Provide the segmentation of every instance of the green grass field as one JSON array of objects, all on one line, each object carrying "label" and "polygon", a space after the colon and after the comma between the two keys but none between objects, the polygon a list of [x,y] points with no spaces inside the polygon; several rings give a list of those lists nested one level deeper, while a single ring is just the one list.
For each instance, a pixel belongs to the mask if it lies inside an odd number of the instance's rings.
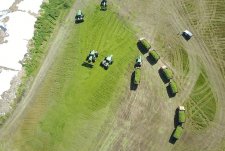
[{"label": "green grass field", "polygon": [[186,104],[187,106],[187,110],[188,116],[192,125],[194,129],[199,130],[201,130],[207,127],[211,121],[213,121],[216,111],[216,101],[213,94],[206,76],[201,73],[195,85],[194,89],[193,89],[189,100]]},{"label": "green grass field", "polygon": [[[9,145],[14,149],[25,151],[59,151],[90,150],[90,146],[93,140],[95,140],[105,120],[111,117],[111,113],[115,110],[118,103],[116,98],[120,97],[121,92],[124,88],[125,84],[123,79],[132,71],[133,60],[137,56],[138,52],[136,44],[137,40],[132,31],[117,14],[110,10],[105,12],[99,11],[99,8],[94,6],[88,8],[85,12],[85,22],[81,24],[74,24],[74,28],[71,33],[63,50],[61,50],[54,64],[48,73],[40,88],[36,94],[34,103],[27,110],[25,118],[11,140]],[[86,65],[82,65],[91,49],[98,50],[99,56],[92,69]],[[100,62],[109,54],[113,54],[114,58],[114,63],[107,71],[99,66]]]}]

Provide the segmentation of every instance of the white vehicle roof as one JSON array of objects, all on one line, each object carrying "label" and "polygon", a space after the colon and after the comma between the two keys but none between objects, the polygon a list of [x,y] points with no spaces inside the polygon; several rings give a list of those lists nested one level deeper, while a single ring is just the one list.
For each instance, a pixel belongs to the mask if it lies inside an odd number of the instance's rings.
[{"label": "white vehicle roof", "polygon": [[189,36],[193,36],[193,35],[190,31],[186,30],[183,32],[189,35]]},{"label": "white vehicle roof", "polygon": [[179,106],[179,110],[184,111],[185,111],[185,110],[184,106]]}]

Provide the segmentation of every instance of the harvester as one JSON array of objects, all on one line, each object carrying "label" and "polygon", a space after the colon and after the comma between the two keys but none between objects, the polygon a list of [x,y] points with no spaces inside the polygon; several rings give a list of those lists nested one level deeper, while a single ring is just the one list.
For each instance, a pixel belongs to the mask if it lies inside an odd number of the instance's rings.
[{"label": "harvester", "polygon": [[86,61],[89,63],[94,63],[96,60],[98,56],[98,52],[96,50],[92,50],[92,52],[91,50],[88,56],[87,55]]},{"label": "harvester", "polygon": [[107,10],[107,0],[102,0],[100,6],[102,11],[103,9],[104,11]]},{"label": "harvester", "polygon": [[75,17],[75,22],[77,23],[85,21],[84,20],[84,15],[81,10],[78,10]]},{"label": "harvester", "polygon": [[110,55],[106,57],[105,58],[101,63],[101,64],[106,70],[110,67],[109,66],[113,64],[113,55]]},{"label": "harvester", "polygon": [[135,68],[136,67],[141,67],[142,65],[142,59],[141,54],[140,56],[136,58]]},{"label": "harvester", "polygon": [[185,113],[185,109],[184,106],[179,106],[178,109],[179,110],[178,117],[178,121],[180,124],[185,123],[186,119]]}]

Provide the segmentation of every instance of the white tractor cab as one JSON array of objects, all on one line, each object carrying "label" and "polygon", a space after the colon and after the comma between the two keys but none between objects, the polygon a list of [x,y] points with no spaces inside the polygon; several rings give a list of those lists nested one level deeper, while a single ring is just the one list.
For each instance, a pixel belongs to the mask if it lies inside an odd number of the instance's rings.
[{"label": "white tractor cab", "polygon": [[101,9],[102,10],[106,11],[107,9],[107,0],[102,0],[100,5]]},{"label": "white tractor cab", "polygon": [[186,41],[190,40],[193,35],[190,31],[186,30],[182,33],[182,36],[186,39],[184,40],[188,40]]},{"label": "white tractor cab", "polygon": [[94,63],[96,60],[98,56],[98,52],[96,50],[92,50],[92,52],[91,50],[88,56],[87,55],[86,61],[89,63]]},{"label": "white tractor cab", "polygon": [[106,57],[105,58],[101,63],[101,65],[106,71],[109,67],[109,66],[113,64],[113,55],[110,55]]}]

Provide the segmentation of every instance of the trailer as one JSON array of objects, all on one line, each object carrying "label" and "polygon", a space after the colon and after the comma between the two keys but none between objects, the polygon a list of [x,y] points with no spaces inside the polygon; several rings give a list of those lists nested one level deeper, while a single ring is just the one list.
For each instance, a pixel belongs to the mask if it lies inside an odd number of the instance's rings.
[{"label": "trailer", "polygon": [[135,71],[134,78],[134,84],[136,85],[140,84],[141,75],[141,71],[140,67],[135,68],[135,69],[134,73]]},{"label": "trailer", "polygon": [[155,62],[156,61],[157,62],[160,58],[159,54],[154,50],[150,50],[149,52],[149,56],[153,58]]},{"label": "trailer", "polygon": [[183,133],[183,127],[179,125],[178,125],[175,130],[173,134],[173,137],[178,140],[179,139],[180,139]]},{"label": "trailer", "polygon": [[148,41],[144,38],[140,38],[139,41],[143,47],[147,50],[148,50],[152,47],[151,46]]},{"label": "trailer", "polygon": [[177,85],[175,81],[171,80],[169,84],[172,94],[174,94],[178,93],[178,90]]},{"label": "trailer", "polygon": [[173,74],[172,70],[168,68],[168,67],[164,65],[165,66],[163,66],[160,68],[163,74],[166,78],[168,80],[172,79],[173,78]]}]

